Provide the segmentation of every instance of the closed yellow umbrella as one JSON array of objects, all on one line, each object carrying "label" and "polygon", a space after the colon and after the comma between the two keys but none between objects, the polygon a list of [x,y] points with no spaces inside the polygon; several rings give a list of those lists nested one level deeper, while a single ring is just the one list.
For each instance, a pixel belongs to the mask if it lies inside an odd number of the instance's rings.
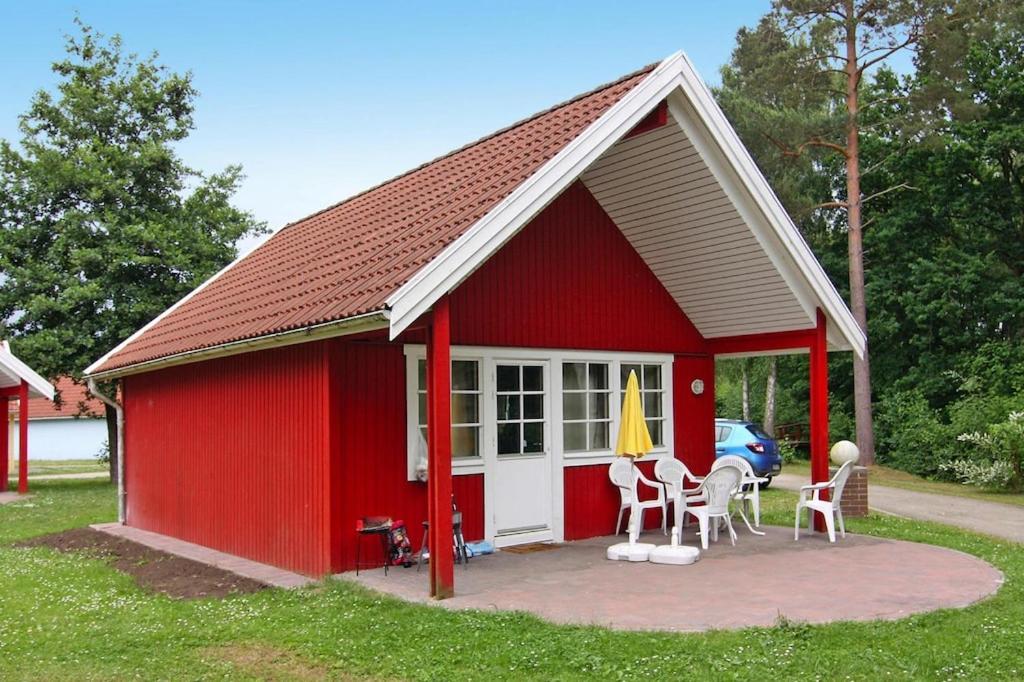
[{"label": "closed yellow umbrella", "polygon": [[628,378],[622,412],[616,451],[617,456],[627,456],[638,459],[654,448],[644,416],[638,381],[635,371],[631,370]]}]

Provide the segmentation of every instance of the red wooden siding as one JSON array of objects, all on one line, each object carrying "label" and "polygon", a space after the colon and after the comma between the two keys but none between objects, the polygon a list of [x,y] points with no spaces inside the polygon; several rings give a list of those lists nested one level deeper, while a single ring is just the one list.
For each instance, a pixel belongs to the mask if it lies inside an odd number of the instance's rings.
[{"label": "red wooden siding", "polygon": [[312,343],[198,363],[127,378],[124,397],[126,417],[126,480],[128,495],[127,524],[307,574],[320,575],[330,570],[327,539],[332,532],[329,504],[327,356],[325,343]]},{"label": "red wooden siding", "polygon": [[452,338],[453,344],[662,352],[700,352],[706,343],[653,273],[582,183],[576,182],[451,294]]},{"label": "red wooden siding", "polygon": [[[570,541],[614,533],[620,501],[619,492],[611,483],[608,477],[608,464],[570,467],[564,469],[564,496],[565,540]],[[648,510],[644,517],[644,528],[661,528],[661,513],[655,510]],[[637,465],[647,477],[653,480],[654,460],[640,460]],[[650,499],[656,496],[656,492],[642,489],[640,499]],[[628,513],[623,516],[623,530],[628,520]]]},{"label": "red wooden siding", "polygon": [[[683,356],[677,355],[673,363],[674,423],[675,456],[679,458],[697,475],[703,475],[709,472],[714,459],[715,379],[715,366],[713,356]],[[690,386],[696,378],[704,382],[704,393],[695,396]]]},{"label": "red wooden siding", "polygon": [[[426,484],[407,481],[405,359],[402,347],[398,344],[335,341],[332,384],[338,387],[339,397],[335,408],[340,419],[338,446],[340,458],[339,510],[341,531],[336,537],[334,571],[349,570],[355,566],[355,522],[359,517],[371,515],[384,515],[406,521],[415,550],[419,548],[422,532],[422,523],[427,517]],[[453,476],[453,492],[464,515],[464,534],[467,540],[481,539],[484,535],[483,500],[484,494],[483,475]],[[368,540],[363,550],[379,551]]]}]

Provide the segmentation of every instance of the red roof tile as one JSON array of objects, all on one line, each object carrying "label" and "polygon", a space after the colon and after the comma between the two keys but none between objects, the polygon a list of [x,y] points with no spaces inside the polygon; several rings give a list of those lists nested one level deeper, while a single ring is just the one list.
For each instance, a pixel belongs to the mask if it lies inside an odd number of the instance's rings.
[{"label": "red roof tile", "polygon": [[172,355],[333,321],[383,309],[388,297],[616,103],[655,67],[650,66],[500,131],[286,227],[108,359],[94,371],[102,372]]},{"label": "red roof tile", "polygon": [[[54,384],[60,395],[61,401],[60,406],[44,398],[33,398],[29,400],[29,419],[47,419],[82,416],[99,417],[104,414],[104,405],[98,400],[87,395],[87,391],[84,385],[74,383],[69,377],[62,377]],[[8,404],[8,411],[12,413],[18,413],[18,402],[11,400]]]}]

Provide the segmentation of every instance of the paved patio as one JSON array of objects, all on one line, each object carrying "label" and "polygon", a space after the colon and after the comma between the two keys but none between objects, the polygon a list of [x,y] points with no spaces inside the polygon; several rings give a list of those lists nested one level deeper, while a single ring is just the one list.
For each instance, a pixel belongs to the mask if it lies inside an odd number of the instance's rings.
[{"label": "paved patio", "polygon": [[[941,608],[966,606],[994,593],[1002,583],[1002,574],[988,563],[966,554],[933,546],[850,534],[832,546],[822,534],[803,535],[794,543],[791,528],[765,527],[767,535],[759,538],[740,528],[736,548],[724,537],[690,567],[607,561],[604,550],[618,539],[607,537],[567,543],[554,549],[526,554],[499,553],[471,560],[468,567],[455,566],[456,597],[435,604],[454,609],[526,610],[553,622],[602,625],[616,629],[686,631],[773,625],[780,616],[796,621],[819,623],[841,620],[896,619]],[[427,602],[428,572],[398,567],[385,576],[382,569],[343,574],[344,578],[411,601]],[[646,535],[644,540],[660,544],[668,541],[660,533]],[[690,528],[683,544],[699,546]]]}]

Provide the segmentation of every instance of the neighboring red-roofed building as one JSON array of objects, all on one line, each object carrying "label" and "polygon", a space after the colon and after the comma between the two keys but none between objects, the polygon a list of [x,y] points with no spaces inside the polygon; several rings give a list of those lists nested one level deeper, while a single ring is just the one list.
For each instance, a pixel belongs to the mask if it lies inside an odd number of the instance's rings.
[{"label": "neighboring red-roofed building", "polygon": [[[28,405],[29,429],[29,459],[88,459],[96,457],[105,446],[107,436],[103,404],[89,395],[85,386],[74,382],[70,377],[61,377],[54,385],[56,392],[54,401],[42,397],[30,398]],[[17,430],[18,403],[12,400],[8,405],[10,425],[10,452],[17,452],[18,440]]]},{"label": "neighboring red-roofed building", "polygon": [[224,269],[88,368],[87,375],[120,382],[125,426],[125,523],[312,575],[355,568],[358,518],[377,514],[405,520],[413,534],[429,518],[432,538],[431,586],[437,597],[452,591],[450,499],[453,494],[463,514],[464,535],[502,545],[575,540],[614,532],[620,496],[608,479],[626,376],[636,370],[654,450],[638,464],[649,476],[658,459],[678,457],[699,475],[714,461],[714,358],[772,352],[811,353],[812,476],[827,476],[827,351],[863,351],[864,335],[684,55],[679,54],[565,102],[281,229],[262,246]]}]

